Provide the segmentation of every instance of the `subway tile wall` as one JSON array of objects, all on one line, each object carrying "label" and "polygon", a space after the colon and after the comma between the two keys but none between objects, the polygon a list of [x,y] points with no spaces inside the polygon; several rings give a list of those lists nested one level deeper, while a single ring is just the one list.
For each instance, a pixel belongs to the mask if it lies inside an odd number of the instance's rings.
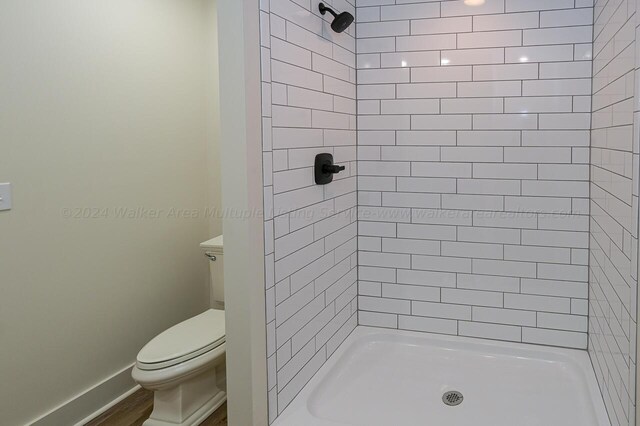
[{"label": "subway tile wall", "polygon": [[[359,308],[359,324],[392,328],[586,349],[588,328],[589,194],[593,19],[593,0],[487,0],[482,6],[467,6],[464,1],[357,0],[357,29]],[[611,56],[616,48],[604,49]]]},{"label": "subway tile wall", "polygon": [[[357,273],[356,112],[355,27],[340,35],[331,31],[328,20],[319,14],[316,0],[261,0],[260,5],[264,174],[268,384],[269,419],[272,423],[357,324]],[[315,154],[333,153],[337,162],[346,166],[346,171],[338,175],[335,182],[327,186],[315,186],[313,168]],[[346,0],[335,0],[332,5],[355,14],[355,5]]]},{"label": "subway tile wall", "polygon": [[[591,157],[591,219],[589,351],[611,420],[613,425],[634,426],[635,422],[637,276],[638,170],[639,116],[636,109],[634,126],[634,83],[640,75],[637,70],[640,57],[637,53],[638,18],[636,0],[596,0],[595,5],[594,45],[593,50],[593,123]],[[640,85],[635,84],[635,96],[640,100]]]}]

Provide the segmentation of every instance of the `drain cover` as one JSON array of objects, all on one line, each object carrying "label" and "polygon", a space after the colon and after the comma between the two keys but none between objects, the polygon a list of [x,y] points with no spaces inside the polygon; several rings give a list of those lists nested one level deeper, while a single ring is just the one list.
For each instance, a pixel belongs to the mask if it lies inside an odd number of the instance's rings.
[{"label": "drain cover", "polygon": [[460,405],[463,401],[464,397],[463,397],[462,393],[461,393],[457,391],[448,391],[450,392],[446,392],[443,396],[442,399],[445,405],[450,406],[456,406]]}]

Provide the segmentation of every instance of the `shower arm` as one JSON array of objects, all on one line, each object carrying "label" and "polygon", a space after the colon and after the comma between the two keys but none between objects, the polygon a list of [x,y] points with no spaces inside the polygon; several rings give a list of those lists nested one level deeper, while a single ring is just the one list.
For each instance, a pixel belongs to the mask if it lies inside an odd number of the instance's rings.
[{"label": "shower arm", "polygon": [[336,12],[330,8],[325,5],[324,3],[320,3],[319,6],[319,10],[322,15],[326,15],[325,14],[327,11],[335,18],[339,17],[338,16]]}]

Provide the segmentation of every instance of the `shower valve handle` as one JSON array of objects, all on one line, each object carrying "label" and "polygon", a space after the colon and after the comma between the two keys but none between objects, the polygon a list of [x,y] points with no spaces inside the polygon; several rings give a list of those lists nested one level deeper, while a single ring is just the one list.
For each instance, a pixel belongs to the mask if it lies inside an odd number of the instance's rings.
[{"label": "shower valve handle", "polygon": [[335,165],[333,155],[329,153],[323,153],[317,155],[315,159],[315,165],[314,169],[315,179],[316,184],[320,185],[324,185],[328,184],[332,182],[335,174],[339,173],[344,170],[345,170],[345,166]]},{"label": "shower valve handle", "polygon": [[322,169],[323,173],[326,173],[337,174],[346,169],[346,167],[344,166],[333,165],[325,164]]}]

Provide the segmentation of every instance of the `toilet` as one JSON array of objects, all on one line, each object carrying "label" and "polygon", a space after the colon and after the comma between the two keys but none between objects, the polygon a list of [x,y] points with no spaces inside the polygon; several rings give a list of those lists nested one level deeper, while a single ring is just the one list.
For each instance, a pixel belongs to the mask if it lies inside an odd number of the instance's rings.
[{"label": "toilet", "polygon": [[[210,309],[205,312],[170,328],[153,339],[139,351],[132,373],[133,379],[144,388],[154,391],[154,408],[150,417],[143,426],[186,426],[199,425],[226,401],[225,342],[225,312],[221,309]],[[219,236],[200,245],[210,262],[211,307],[224,307],[223,256],[223,237]]]}]

